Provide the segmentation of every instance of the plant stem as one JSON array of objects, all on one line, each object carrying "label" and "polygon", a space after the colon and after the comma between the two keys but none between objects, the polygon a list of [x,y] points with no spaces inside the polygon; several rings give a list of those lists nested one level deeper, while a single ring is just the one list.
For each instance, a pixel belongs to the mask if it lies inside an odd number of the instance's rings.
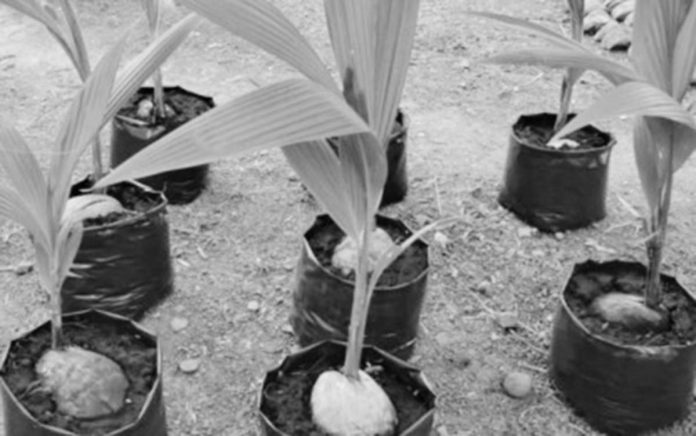
[{"label": "plant stem", "polygon": [[366,226],[362,238],[358,246],[358,263],[355,278],[354,296],[352,305],[347,348],[344,362],[343,371],[344,375],[349,378],[355,380],[359,379],[359,374],[362,348],[363,348],[367,317],[369,306],[370,294],[368,284],[368,261],[369,245],[371,233],[371,226]]},{"label": "plant stem", "polygon": [[98,136],[93,139],[91,146],[92,148],[92,164],[93,170],[92,170],[95,183],[102,178],[103,174],[103,167],[101,159],[101,144]]},{"label": "plant stem", "polygon": [[656,210],[651,213],[649,230],[651,235],[646,244],[648,260],[648,273],[645,295],[645,301],[647,306],[655,310],[659,307],[662,297],[662,293],[660,277],[664,243],[665,243],[669,212],[671,204],[671,195],[673,180],[672,162],[673,158],[673,132],[669,133],[669,141],[665,149],[665,156],[660,161],[661,166],[660,171],[663,175],[660,180],[658,204]]},{"label": "plant stem", "polygon": [[157,119],[161,120],[165,118],[166,114],[164,100],[164,94],[162,80],[161,70],[159,68],[153,73],[154,93],[154,102],[156,114]]},{"label": "plant stem", "polygon": [[[165,110],[161,68],[157,68],[153,74],[153,96],[156,118],[160,120],[164,119],[166,114]],[[145,0],[145,7],[147,15],[151,39],[153,40],[158,36],[161,16],[161,7],[160,0]]]},{"label": "plant stem", "polygon": [[[575,81],[572,77],[574,74],[572,69],[567,69],[564,75],[561,88],[561,93],[559,110],[554,127],[554,133],[560,130],[566,124],[572,95],[572,89]],[[572,39],[578,42],[582,42],[583,30],[584,4],[584,0],[569,0],[568,5],[571,17],[571,35]]]},{"label": "plant stem", "polygon": [[554,127],[554,133],[557,132],[566,124],[571,100],[572,94],[572,85],[570,82],[570,77],[571,73],[570,70],[567,70],[564,75],[561,88],[561,92],[559,110],[556,119]]},{"label": "plant stem", "polygon": [[[52,292],[50,293],[51,305],[51,348],[55,350],[59,349],[63,347],[62,322],[62,303],[61,290],[59,285],[60,281],[56,278],[57,274],[53,273],[52,276]],[[52,271],[56,271],[56,268],[52,268]]]},{"label": "plant stem", "polygon": [[60,5],[71,35],[74,49],[75,51],[71,57],[81,79],[84,83],[86,81],[91,73],[91,69],[83,36],[75,15],[74,10],[68,0],[60,0]]}]

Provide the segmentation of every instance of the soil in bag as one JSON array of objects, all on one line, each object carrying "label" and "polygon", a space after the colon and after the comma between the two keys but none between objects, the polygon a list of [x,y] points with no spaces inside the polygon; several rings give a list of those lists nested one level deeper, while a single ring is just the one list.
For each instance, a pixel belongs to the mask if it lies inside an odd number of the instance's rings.
[{"label": "soil in bag", "polygon": [[674,281],[662,281],[663,296],[662,305],[668,317],[668,328],[661,331],[652,331],[642,332],[626,329],[621,326],[606,321],[592,309],[592,302],[601,295],[611,292],[619,292],[642,296],[644,292],[646,280],[644,274],[625,274],[614,276],[599,272],[594,273],[590,272],[576,275],[571,281],[565,293],[565,298],[569,308],[589,331],[598,336],[623,345],[646,346],[673,346],[686,345],[692,343],[696,340],[696,304],[685,295]]},{"label": "soil in bag", "polygon": [[[312,389],[316,380],[322,372],[332,369],[340,370],[340,362],[326,358],[324,359],[304,362],[301,366],[292,372],[284,373],[273,382],[268,383],[263,393],[265,406],[262,410],[278,429],[289,435],[300,435],[329,436],[317,428],[313,422],[310,401]],[[395,407],[397,414],[398,424],[395,434],[399,434],[410,427],[419,419],[428,412],[427,401],[420,397],[419,391],[412,390],[395,375],[387,371],[384,367],[378,366],[380,362],[372,361],[373,369],[370,374],[386,393]]]},{"label": "soil in bag", "polygon": [[[377,287],[391,287],[410,282],[417,278],[428,266],[427,246],[419,244],[413,244],[404,251],[384,272],[379,279]],[[334,267],[331,262],[335,249],[343,239],[346,234],[332,221],[328,219],[322,232],[316,231],[311,233],[308,237],[308,242],[318,262],[333,274],[353,282],[355,278],[355,271],[350,271],[347,275],[339,268]],[[392,225],[387,221],[382,221],[379,226],[388,233],[392,240],[398,245],[411,236],[402,228]]]},{"label": "soil in bag", "polygon": [[50,393],[37,389],[37,375],[34,368],[37,362],[50,347],[51,343],[50,324],[39,330],[13,343],[7,358],[7,363],[0,373],[14,395],[36,420],[44,424],[58,427],[78,434],[103,435],[119,429],[137,420],[157,377],[157,349],[134,330],[124,330],[121,323],[95,322],[85,317],[77,317],[66,321],[64,325],[64,336],[65,344],[78,346],[101,354],[110,358],[120,365],[129,381],[129,386],[124,406],[119,412],[102,418],[91,420],[81,420],[62,413],[58,411]]}]

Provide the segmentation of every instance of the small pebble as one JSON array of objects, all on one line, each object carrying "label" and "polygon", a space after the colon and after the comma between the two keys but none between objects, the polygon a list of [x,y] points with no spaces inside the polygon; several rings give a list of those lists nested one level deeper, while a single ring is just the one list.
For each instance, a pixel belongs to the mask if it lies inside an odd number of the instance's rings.
[{"label": "small pebble", "polygon": [[532,228],[528,227],[522,227],[517,230],[518,237],[523,238],[528,238],[532,236],[534,232]]},{"label": "small pebble", "polygon": [[200,359],[193,358],[184,360],[179,363],[179,370],[186,374],[190,374],[194,373],[199,370],[200,364]]},{"label": "small pebble", "polygon": [[516,314],[512,312],[502,312],[496,316],[496,321],[500,327],[506,330],[516,329],[519,325],[518,318]]},{"label": "small pebble", "polygon": [[566,235],[562,232],[556,232],[554,235],[557,240],[563,240],[565,236]]},{"label": "small pebble", "polygon": [[444,234],[440,232],[436,232],[433,238],[435,243],[442,247],[442,248],[446,248],[448,243],[449,243],[449,238]]},{"label": "small pebble", "polygon": [[465,351],[456,351],[450,359],[454,365],[460,369],[464,369],[470,366],[472,359],[470,354]]},{"label": "small pebble", "polygon": [[532,390],[532,378],[529,374],[522,372],[512,372],[507,375],[503,381],[502,386],[506,394],[507,394],[513,398],[521,399],[529,395]]},{"label": "small pebble", "polygon": [[458,340],[458,336],[447,332],[439,332],[435,337],[436,342],[441,346],[448,346],[457,342]]},{"label": "small pebble", "polygon": [[170,325],[172,329],[174,332],[178,332],[184,329],[188,326],[189,322],[186,318],[176,317],[171,320]]},{"label": "small pebble", "polygon": [[250,301],[247,306],[247,309],[251,311],[256,312],[260,310],[260,306],[259,302],[255,301]]},{"label": "small pebble", "polygon": [[291,325],[286,323],[281,327],[281,331],[287,334],[293,335],[294,333],[293,329]]}]

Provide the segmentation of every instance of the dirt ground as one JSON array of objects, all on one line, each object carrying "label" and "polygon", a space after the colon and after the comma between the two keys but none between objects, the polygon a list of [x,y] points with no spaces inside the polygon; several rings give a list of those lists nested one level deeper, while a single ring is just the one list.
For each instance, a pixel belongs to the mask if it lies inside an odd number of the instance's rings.
[{"label": "dirt ground", "polygon": [[[461,215],[463,223],[444,232],[449,243],[431,245],[431,273],[418,346],[413,361],[425,371],[439,397],[435,435],[483,436],[496,435],[596,435],[554,395],[546,375],[550,326],[559,295],[573,264],[589,258],[603,260],[618,258],[644,260],[640,214],[645,211],[630,144],[630,120],[618,120],[602,124],[619,138],[611,161],[607,219],[587,229],[555,235],[538,235],[495,202],[502,179],[509,128],[519,114],[555,110],[560,84],[560,72],[530,68],[489,66],[476,61],[499,50],[531,44],[534,40],[464,15],[467,9],[497,11],[528,18],[555,29],[567,24],[560,0],[423,0],[412,62],[402,106],[412,120],[409,135],[410,194],[404,203],[384,211],[416,227],[439,216]],[[170,436],[256,435],[255,405],[262,374],[295,347],[288,325],[294,267],[300,251],[300,236],[319,211],[308,199],[278,150],[214,164],[210,189],[191,206],[170,208],[171,238],[177,276],[175,294],[145,319],[144,324],[159,334],[164,354],[165,392]],[[58,122],[80,83],[63,53],[42,26],[5,7],[0,9],[0,114],[16,126],[46,164]],[[213,96],[219,104],[256,87],[296,75],[290,68],[206,22],[164,66],[165,83]],[[677,174],[664,270],[678,277],[687,288],[696,289],[696,233],[693,226],[696,168],[690,162]],[[130,55],[144,44],[145,24],[133,25],[143,15],[136,0],[75,0],[93,62],[125,31],[132,33]],[[47,300],[34,273],[20,275],[7,271],[0,273],[0,344],[47,319]],[[333,64],[320,0],[275,0],[327,61]],[[11,267],[33,260],[27,236],[18,226],[0,220],[0,267]],[[503,376],[518,369],[534,376],[534,394],[523,400],[509,399],[499,387]],[[598,75],[588,74],[576,89],[575,108],[585,108],[607,85]],[[495,319],[500,312],[511,312],[523,327],[515,333],[505,333]],[[177,370],[179,361],[199,357],[201,365],[196,374],[186,375]],[[659,435],[696,434],[696,413],[688,422]],[[170,323],[174,317],[189,320],[187,328],[174,333]],[[87,155],[77,175],[88,172]],[[625,60],[624,53],[606,55]],[[184,12],[170,12],[170,19]]]}]

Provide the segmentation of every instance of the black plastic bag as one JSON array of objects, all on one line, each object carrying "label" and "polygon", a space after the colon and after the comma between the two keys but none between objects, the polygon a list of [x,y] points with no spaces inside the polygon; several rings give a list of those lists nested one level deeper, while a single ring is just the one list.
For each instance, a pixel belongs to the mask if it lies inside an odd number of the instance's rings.
[{"label": "black plastic bag", "polygon": [[[597,272],[615,277],[624,277],[629,274],[644,277],[647,269],[639,263],[617,261],[602,263],[589,261],[575,266],[564,292],[554,323],[551,348],[551,379],[569,404],[596,429],[611,435],[630,436],[664,427],[686,417],[689,413],[693,402],[692,393],[696,363],[696,341],[686,345],[662,346],[630,346],[617,343],[591,333],[570,308],[565,295],[578,275]],[[693,303],[694,299],[673,277],[662,275],[663,286],[670,286],[682,293]]]},{"label": "black plastic bag", "polygon": [[[332,271],[320,263],[311,248],[309,241],[316,233],[330,231],[336,238],[342,238],[342,233],[328,215],[321,215],[304,235],[302,251],[297,270],[297,283],[294,291],[291,323],[300,345],[304,346],[327,339],[346,340],[352,305],[354,282]],[[421,310],[427,286],[428,262],[428,247],[423,241],[418,241],[411,246],[407,252],[423,256],[423,264],[418,267],[414,266],[411,277],[391,286],[378,285],[372,297],[367,321],[365,343],[376,346],[401,358],[407,358],[412,355],[417,337]],[[402,222],[377,215],[377,225],[381,227],[390,226],[396,228],[406,236],[412,233]]]},{"label": "black plastic bag", "polygon": [[571,150],[562,149],[558,150],[526,142],[516,132],[526,128],[542,131],[551,135],[556,114],[543,113],[529,116],[521,116],[515,124],[510,139],[503,186],[498,199],[499,203],[516,214],[521,220],[542,231],[551,232],[570,230],[584,227],[605,217],[606,213],[605,204],[610,153],[615,141],[612,136],[588,125],[579,131],[583,135],[595,135],[604,140],[604,145],[587,149]]},{"label": "black plastic bag", "polygon": [[[184,107],[174,107],[178,115],[166,119],[164,125],[160,124],[155,125],[145,124],[133,117],[132,113],[137,106],[139,101],[144,98],[151,98],[154,90],[150,87],[142,87],[131,100],[128,106],[121,109],[113,120],[112,125],[111,154],[111,166],[115,167],[144,148],[195,117],[215,106],[212,98],[196,94],[179,87],[164,87],[165,100],[173,106],[188,104],[194,104],[198,107],[189,113],[183,111]],[[187,204],[195,200],[203,191],[207,184],[209,165],[205,164],[166,172],[144,178],[139,181],[158,191],[163,191],[170,204]]]},{"label": "black plastic bag", "polygon": [[[150,207],[134,216],[111,223],[92,225],[88,223],[84,229],[82,240],[71,271],[76,277],[69,276],[62,288],[62,308],[65,313],[91,308],[99,309],[136,319],[168,296],[173,290],[174,276],[170,251],[168,223],[166,217],[166,200],[161,193],[150,190],[146,191],[134,184],[126,182],[109,187],[107,192],[125,204],[139,197]],[[90,178],[72,186],[71,197],[92,186]]]}]

